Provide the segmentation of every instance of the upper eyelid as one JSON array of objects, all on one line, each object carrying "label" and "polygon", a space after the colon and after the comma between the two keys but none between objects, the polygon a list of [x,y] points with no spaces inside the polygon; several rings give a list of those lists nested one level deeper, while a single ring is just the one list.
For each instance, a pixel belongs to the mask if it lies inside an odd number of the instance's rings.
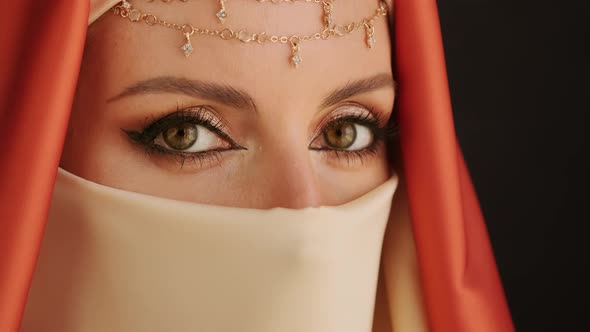
[{"label": "upper eyelid", "polygon": [[[192,106],[181,108],[177,107],[176,111],[167,114],[153,121],[143,129],[151,129],[152,127],[164,124],[175,124],[185,122],[193,122],[197,124],[211,124],[214,129],[224,129],[227,127],[225,123],[213,110],[210,106],[202,105],[197,106]],[[205,114],[208,114],[212,117],[209,117]]]},{"label": "upper eyelid", "polygon": [[[164,115],[152,121],[141,130],[137,131],[122,129],[132,140],[146,144],[151,144],[165,129],[177,124],[185,122],[191,122],[202,126],[211,131],[225,141],[234,146],[240,146],[226,132],[226,126],[224,121],[212,111],[211,106],[202,105],[179,108],[178,105],[176,111]],[[213,118],[205,118],[204,112],[209,112]]]},{"label": "upper eyelid", "polygon": [[347,101],[332,108],[320,123],[320,124],[332,121],[342,117],[358,115],[363,115],[363,117],[372,118],[379,120],[380,118],[380,113],[375,112],[375,108],[364,105],[364,104],[352,101]]},{"label": "upper eyelid", "polygon": [[[361,118],[369,120],[374,120],[380,124],[383,122],[379,115],[371,108],[356,102],[349,101],[333,107],[322,119],[315,127],[312,137],[312,142],[321,134],[322,130],[335,121],[347,118],[359,120]],[[357,112],[346,112],[346,109],[352,109],[360,110]]]}]

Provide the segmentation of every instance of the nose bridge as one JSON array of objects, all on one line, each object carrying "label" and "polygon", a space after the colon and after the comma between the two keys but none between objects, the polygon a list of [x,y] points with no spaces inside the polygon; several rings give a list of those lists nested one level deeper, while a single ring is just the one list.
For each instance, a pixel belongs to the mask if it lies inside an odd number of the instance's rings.
[{"label": "nose bridge", "polygon": [[270,182],[270,203],[275,207],[281,207],[297,209],[301,208],[318,206],[320,202],[321,196],[319,184],[311,157],[307,147],[303,148],[299,147],[295,152],[293,148],[286,147],[277,149],[269,153],[269,157],[273,159],[269,161],[271,169],[267,170],[269,176],[267,177]]},{"label": "nose bridge", "polygon": [[258,176],[264,179],[265,188],[259,188],[261,196],[265,199],[264,205],[268,207],[280,207],[296,209],[308,207],[315,207],[321,205],[321,194],[317,170],[309,146],[309,125],[312,115],[306,111],[311,108],[306,99],[296,98],[289,94],[277,92],[275,101],[266,105],[262,111],[265,115],[257,125],[259,150],[256,154],[259,170]]},{"label": "nose bridge", "polygon": [[272,207],[281,207],[295,209],[318,206],[321,198],[318,179],[311,152],[308,148],[309,144],[306,122],[299,119],[286,116],[282,111],[273,117],[274,122],[266,124],[258,157],[262,162],[259,175],[264,178],[267,188],[261,188],[265,193],[266,201],[265,205]]}]

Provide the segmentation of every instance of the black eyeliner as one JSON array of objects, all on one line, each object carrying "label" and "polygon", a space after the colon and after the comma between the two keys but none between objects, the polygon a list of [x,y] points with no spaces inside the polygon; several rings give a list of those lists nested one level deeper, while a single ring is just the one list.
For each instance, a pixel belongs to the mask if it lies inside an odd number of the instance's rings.
[{"label": "black eyeliner", "polygon": [[[152,122],[143,129],[139,131],[121,129],[131,141],[139,146],[149,155],[158,155],[175,159],[182,169],[187,161],[198,164],[201,169],[207,163],[219,162],[221,159],[221,153],[234,150],[248,150],[234,141],[225,131],[226,127],[221,120],[212,115],[205,106],[201,106],[181,109],[177,108],[176,112],[171,113],[159,119]],[[217,149],[213,149],[197,152],[186,152],[178,150],[169,149],[154,143],[158,136],[168,129],[186,123],[202,126],[209,130],[231,146],[229,148]]]},{"label": "black eyeliner", "polygon": [[[362,163],[369,157],[377,156],[380,146],[389,142],[399,135],[395,119],[386,119],[372,109],[368,109],[364,106],[353,103],[354,106],[365,110],[362,112],[346,113],[327,118],[318,129],[309,146],[310,150],[328,154],[340,160],[345,160],[349,164],[356,162]],[[360,150],[351,150],[339,149],[331,147],[312,147],[312,145],[326,130],[332,126],[338,126],[344,124],[354,124],[367,127],[373,135],[373,140],[370,145]]]},{"label": "black eyeliner", "polygon": [[209,115],[205,107],[200,106],[198,107],[191,107],[183,109],[179,109],[175,112],[167,115],[153,122],[140,131],[135,131],[122,129],[132,141],[146,145],[153,145],[153,141],[162,133],[166,130],[175,126],[186,123],[203,126],[217,135],[231,146],[231,149],[242,150],[248,149],[240,145],[231,138],[224,130],[225,126],[222,121]]}]

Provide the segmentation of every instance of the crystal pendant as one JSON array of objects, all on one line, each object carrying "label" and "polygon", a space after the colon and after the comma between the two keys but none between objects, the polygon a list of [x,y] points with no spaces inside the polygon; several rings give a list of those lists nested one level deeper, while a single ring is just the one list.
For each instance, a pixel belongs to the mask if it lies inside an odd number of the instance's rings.
[{"label": "crystal pendant", "polygon": [[366,30],[366,41],[367,45],[369,48],[373,48],[376,42],[376,40],[374,34],[374,30],[375,32],[374,26],[371,24],[366,24],[365,28]]},{"label": "crystal pendant", "polygon": [[375,42],[374,34],[373,36],[372,34],[368,37],[367,42],[369,48],[373,48],[375,44],[376,40]]},{"label": "crystal pendant", "polygon": [[325,28],[328,28],[332,26],[333,21],[332,12],[333,8],[333,4],[331,0],[329,1],[324,1],[324,20]]},{"label": "crystal pendant", "polygon": [[221,8],[217,13],[216,15],[219,20],[223,25],[228,15],[225,6],[225,0],[220,0],[220,4]]},{"label": "crystal pendant", "polygon": [[302,60],[299,54],[295,54],[297,55],[294,55],[291,59],[293,63],[296,67],[300,64]]},{"label": "crystal pendant", "polygon": [[326,14],[325,22],[326,24],[326,28],[327,28],[331,27],[333,23],[332,15],[333,14],[330,13]]},{"label": "crystal pendant", "polygon": [[227,19],[227,12],[222,8],[216,15],[222,24],[223,22],[224,24],[226,17]]},{"label": "crystal pendant", "polygon": [[131,7],[132,7],[130,3],[126,1],[122,1],[122,2],[121,6],[126,9],[131,9]]},{"label": "crystal pendant", "polygon": [[186,39],[186,43],[182,46],[181,45],[181,49],[186,57],[188,58],[194,50],[194,49],[191,43],[190,37],[189,33],[185,34]]},{"label": "crystal pendant", "polygon": [[291,46],[292,54],[291,61],[296,68],[298,67],[298,66],[302,61],[302,59],[299,53],[299,42],[297,41],[291,41]]}]

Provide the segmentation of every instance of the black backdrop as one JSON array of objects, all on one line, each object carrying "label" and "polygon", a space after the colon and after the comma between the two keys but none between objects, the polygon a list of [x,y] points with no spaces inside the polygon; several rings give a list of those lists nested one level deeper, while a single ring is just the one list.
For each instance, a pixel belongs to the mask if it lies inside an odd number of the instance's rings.
[{"label": "black backdrop", "polygon": [[519,0],[438,0],[439,5],[457,132],[483,208],[499,268],[517,331],[590,331],[590,321],[586,312],[590,307],[586,284],[590,281],[582,272],[588,268],[590,246],[581,229],[582,224],[590,222],[586,201],[590,198],[587,173],[590,169],[587,159],[590,149],[588,138],[590,103],[590,0],[531,1]]}]

